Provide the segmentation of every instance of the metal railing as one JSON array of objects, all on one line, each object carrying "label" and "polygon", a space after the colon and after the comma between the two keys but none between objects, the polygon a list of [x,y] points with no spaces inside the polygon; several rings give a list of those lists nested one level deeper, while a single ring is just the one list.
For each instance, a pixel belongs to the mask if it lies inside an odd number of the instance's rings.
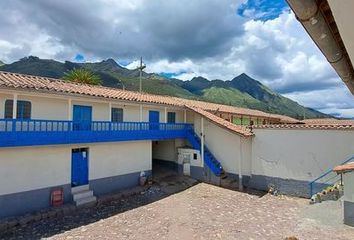
[{"label": "metal railing", "polygon": [[[340,181],[341,181],[341,175],[336,174],[338,173],[333,172],[333,168],[329,169],[320,176],[309,183],[310,193],[310,197],[312,197],[315,192],[318,192],[322,190],[327,187],[327,186],[332,185]],[[340,163],[337,165],[342,165],[354,160],[354,156],[351,157]]]},{"label": "metal railing", "polygon": [[192,124],[178,123],[161,123],[139,122],[116,122],[104,121],[80,122],[60,120],[47,120],[25,119],[0,119],[0,132],[50,132],[54,131],[56,132],[79,131],[145,131],[150,130],[166,131],[183,130],[187,130],[192,128]]},{"label": "metal railing", "polygon": [[193,124],[177,123],[161,123],[139,122],[119,122],[99,121],[85,122],[53,120],[21,119],[0,119],[0,147],[25,146],[39,145],[58,144],[83,143],[117,141],[152,140],[159,140],[179,138],[185,138],[188,130],[193,129]]}]

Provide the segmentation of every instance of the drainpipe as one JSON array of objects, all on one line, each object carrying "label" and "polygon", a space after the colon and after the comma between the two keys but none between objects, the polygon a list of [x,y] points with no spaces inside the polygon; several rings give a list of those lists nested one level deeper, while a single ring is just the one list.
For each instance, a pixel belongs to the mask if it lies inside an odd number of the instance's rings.
[{"label": "drainpipe", "polygon": [[204,119],[202,116],[201,121],[201,157],[202,165],[204,168]]},{"label": "drainpipe", "polygon": [[15,119],[17,118],[17,103],[18,95],[15,93],[13,96],[13,105],[12,118]]},{"label": "drainpipe", "polygon": [[187,112],[185,108],[184,110],[184,123],[188,122],[187,121]]},{"label": "drainpipe", "polygon": [[[352,70],[348,62],[349,60],[345,56],[345,50],[343,51],[335,39],[331,29],[328,25],[326,20],[321,11],[320,6],[315,0],[287,0],[291,8],[294,12],[298,20],[303,26],[326,58],[353,94],[354,94],[354,78]],[[324,1],[320,1],[323,3]]]},{"label": "drainpipe", "polygon": [[140,105],[140,122],[144,121],[143,120],[143,107],[144,106]]},{"label": "drainpipe", "polygon": [[239,185],[239,190],[241,191],[243,190],[242,175],[242,159],[243,155],[242,148],[242,143],[243,139],[244,138],[240,137],[240,145],[239,154],[238,169]]}]

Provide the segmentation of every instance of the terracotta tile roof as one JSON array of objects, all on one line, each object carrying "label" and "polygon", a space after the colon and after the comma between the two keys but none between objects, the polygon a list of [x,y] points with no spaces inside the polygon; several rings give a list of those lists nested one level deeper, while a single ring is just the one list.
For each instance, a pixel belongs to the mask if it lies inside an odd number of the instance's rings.
[{"label": "terracotta tile roof", "polygon": [[352,162],[342,165],[340,165],[334,168],[333,171],[339,173],[343,173],[347,172],[354,171],[354,162]]},{"label": "terracotta tile roof", "polygon": [[300,121],[306,124],[313,125],[354,125],[354,120],[341,120],[333,118],[325,118],[321,119],[307,119]]},{"label": "terracotta tile roof", "polygon": [[264,125],[254,126],[251,128],[258,129],[304,129],[331,130],[354,130],[354,125],[340,125],[336,124],[332,125],[317,124],[273,124],[271,125]]},{"label": "terracotta tile roof", "polygon": [[67,82],[62,80],[51,78],[43,77],[21,74],[5,72],[0,71],[0,88],[13,89],[33,90],[34,91],[55,93],[64,94],[83,95],[128,101],[149,103],[164,104],[182,107],[187,106],[192,109],[196,109],[203,110],[203,114],[216,121],[220,122],[223,126],[228,124],[227,129],[239,129],[239,127],[227,122],[227,121],[215,116],[213,113],[219,112],[240,115],[245,115],[253,117],[266,118],[271,118],[279,121],[282,123],[287,123],[296,122],[297,120],[286,116],[271,114],[256,110],[241,108],[219,104],[173,97],[149,94],[123,90],[112,88]]},{"label": "terracotta tile roof", "polygon": [[254,135],[253,134],[250,129],[245,127],[246,126],[242,126],[231,123],[230,122],[219,117],[211,113],[200,108],[195,107],[186,105],[187,108],[197,113],[211,121],[222,127],[237,133],[238,134],[246,137],[250,136]]}]

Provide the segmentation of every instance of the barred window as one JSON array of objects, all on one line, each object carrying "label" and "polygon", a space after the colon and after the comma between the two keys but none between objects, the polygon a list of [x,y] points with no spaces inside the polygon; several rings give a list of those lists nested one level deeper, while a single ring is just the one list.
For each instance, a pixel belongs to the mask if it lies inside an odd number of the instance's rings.
[{"label": "barred window", "polygon": [[[30,119],[31,117],[31,103],[32,102],[19,100],[18,102],[17,100],[17,114],[16,118],[19,119]],[[9,118],[13,118],[13,100],[6,100],[5,103],[5,110],[4,117],[8,119]]]},{"label": "barred window", "polygon": [[114,122],[123,122],[123,109],[121,108],[112,108],[111,117],[111,121]]},{"label": "barred window", "polygon": [[174,112],[168,112],[167,117],[167,123],[175,123],[176,121],[176,113]]}]

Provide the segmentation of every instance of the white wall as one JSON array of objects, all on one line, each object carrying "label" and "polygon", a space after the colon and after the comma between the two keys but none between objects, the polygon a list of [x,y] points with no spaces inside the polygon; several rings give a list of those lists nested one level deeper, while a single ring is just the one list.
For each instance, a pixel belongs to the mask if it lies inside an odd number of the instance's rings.
[{"label": "white wall", "polygon": [[[250,175],[251,171],[251,138],[244,138],[221,127],[211,122],[204,118],[205,144],[216,158],[221,164],[226,172],[237,174],[239,173],[239,163],[241,160],[242,171],[242,175]],[[201,124],[201,118],[199,115],[195,114],[194,120],[195,130],[200,136]]]},{"label": "white wall", "polygon": [[54,146],[48,147],[38,147],[16,148],[0,148],[0,195],[31,190],[67,184],[69,184],[71,180],[71,149],[66,146],[62,146],[58,147]]},{"label": "white wall", "polygon": [[353,171],[343,174],[344,192],[344,200],[347,201],[354,203],[354,171]]},{"label": "white wall", "polygon": [[168,161],[177,162],[178,155],[178,151],[177,149],[186,145],[184,140],[182,139],[175,139],[175,140],[155,141],[152,142],[152,158],[155,159]]},{"label": "white wall", "polygon": [[348,158],[354,155],[354,131],[330,130],[305,130],[293,129],[289,130],[283,129],[254,129],[255,137],[253,138],[252,153],[252,174],[307,181],[313,180],[327,170],[336,166]]},{"label": "white wall", "polygon": [[151,152],[151,141],[136,141],[132,142],[125,142],[79,145],[74,145],[70,146],[66,145],[61,146],[39,147],[0,148],[0,195],[32,190],[67,184],[71,184],[71,150],[74,148],[89,147],[89,178],[90,180],[120,175],[148,170],[151,170],[152,161]]},{"label": "white wall", "polygon": [[114,176],[137,172],[148,170],[152,170],[152,164],[151,141],[136,141],[134,142],[127,142],[107,143],[101,144],[89,145],[89,178],[90,180]]},{"label": "white wall", "polygon": [[[92,106],[92,117],[93,121],[110,121],[111,119],[109,105],[108,101],[96,100],[93,98],[70,97],[66,96],[52,95],[37,93],[28,93],[18,92],[18,100],[26,100],[32,102],[32,109],[31,118],[34,119],[59,120],[68,120],[69,116],[69,111],[72,118],[73,105],[77,105]],[[123,120],[127,122],[136,122],[140,121],[140,103],[135,103],[127,104],[123,102],[114,100],[110,102],[112,107],[123,108]],[[165,106],[159,105],[143,104],[143,121],[148,122],[149,120],[149,110],[159,111],[160,115],[160,123],[166,122],[165,115]],[[4,118],[4,108],[6,99],[13,99],[13,95],[2,92],[0,95],[0,118]],[[184,111],[178,108],[167,106],[167,112],[176,112],[176,123],[183,123],[184,119]],[[71,100],[71,105],[69,108],[69,97]]]}]

